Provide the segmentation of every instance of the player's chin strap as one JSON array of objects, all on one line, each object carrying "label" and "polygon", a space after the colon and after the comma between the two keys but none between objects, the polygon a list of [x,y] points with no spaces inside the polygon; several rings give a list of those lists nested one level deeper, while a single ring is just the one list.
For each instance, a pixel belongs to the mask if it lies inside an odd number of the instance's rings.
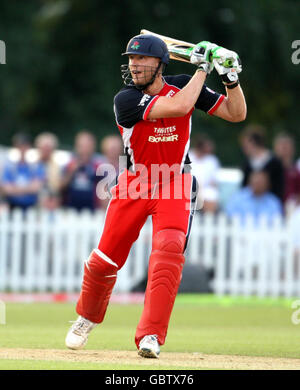
[{"label": "player's chin strap", "polygon": [[[130,86],[135,86],[137,89],[142,90],[146,89],[149,86],[154,82],[157,75],[162,64],[162,61],[160,61],[151,79],[148,83],[144,84],[137,84],[139,85],[134,84],[133,80],[132,79],[129,67],[126,63],[126,65],[121,65],[121,70],[122,78],[124,82],[125,85]],[[166,65],[164,64],[163,63],[162,74],[164,70]]]},{"label": "player's chin strap", "polygon": [[[151,79],[148,83],[141,85],[136,85],[136,88],[140,90],[144,90],[145,89],[149,86],[152,85],[155,80],[156,77],[161,66],[162,62],[163,61],[160,61]],[[162,73],[163,71],[165,69],[162,69]]]}]

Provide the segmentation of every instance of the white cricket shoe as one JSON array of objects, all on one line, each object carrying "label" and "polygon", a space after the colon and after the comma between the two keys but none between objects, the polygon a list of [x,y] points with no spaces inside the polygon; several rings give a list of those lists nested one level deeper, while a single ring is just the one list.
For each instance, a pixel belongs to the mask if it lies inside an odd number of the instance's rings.
[{"label": "white cricket shoe", "polygon": [[67,334],[65,341],[66,346],[70,349],[72,349],[77,350],[82,348],[86,345],[90,331],[98,324],[90,321],[81,316],[78,317],[78,318],[73,324]]},{"label": "white cricket shoe", "polygon": [[139,349],[138,354],[143,357],[148,358],[159,358],[160,348],[156,335],[145,335],[139,344]]}]

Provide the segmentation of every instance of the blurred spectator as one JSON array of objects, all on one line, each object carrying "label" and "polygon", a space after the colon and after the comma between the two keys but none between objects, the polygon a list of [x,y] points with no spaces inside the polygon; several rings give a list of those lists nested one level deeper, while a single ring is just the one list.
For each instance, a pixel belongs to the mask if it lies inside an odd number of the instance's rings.
[{"label": "blurred spectator", "polygon": [[194,146],[189,153],[190,158],[192,162],[192,174],[196,177],[199,184],[198,202],[203,203],[203,208],[201,209],[205,212],[216,212],[219,204],[219,196],[217,179],[217,175],[220,168],[220,163],[215,154],[215,147],[213,142],[205,133],[197,136],[194,142]]},{"label": "blurred spectator", "polygon": [[19,151],[19,157],[17,161],[7,161],[3,167],[2,182],[2,191],[6,201],[11,209],[18,208],[25,210],[29,207],[35,206],[38,201],[38,196],[45,180],[44,169],[40,163],[30,163],[25,160],[26,153],[31,147],[31,139],[26,133],[18,133],[12,138],[13,146]]},{"label": "blurred spectator", "polygon": [[274,140],[273,149],[275,154],[281,161],[283,165],[284,169],[284,175],[285,181],[283,197],[284,204],[286,213],[290,214],[299,203],[300,199],[300,173],[296,165],[294,158],[295,151],[295,147],[294,140],[292,136],[286,133],[281,133],[276,136]]},{"label": "blurred spectator", "polygon": [[45,208],[52,210],[60,206],[60,196],[59,189],[60,191],[61,170],[59,164],[55,161],[54,157],[54,153],[58,145],[58,141],[56,136],[52,133],[44,132],[37,136],[35,143],[39,156],[39,163],[43,166],[45,173],[45,179],[43,187],[40,194],[40,205]]},{"label": "blurred spectator", "polygon": [[270,182],[267,172],[261,171],[255,171],[250,174],[248,186],[238,190],[227,204],[226,208],[226,212],[229,217],[239,216],[244,224],[247,215],[253,216],[256,223],[262,215],[266,216],[270,222],[273,217],[280,215],[282,215],[282,206],[279,198],[270,192],[269,193]]},{"label": "blurred spectator", "polygon": [[123,151],[123,144],[122,139],[120,136],[116,135],[109,135],[105,137],[104,137],[102,141],[101,142],[100,148],[103,155],[105,159],[105,162],[113,165],[115,169],[116,173],[116,176],[114,180],[110,185],[110,187],[111,187],[116,184],[116,180],[119,174],[119,156],[122,155]]},{"label": "blurred spectator", "polygon": [[241,143],[242,149],[246,157],[246,161],[242,170],[244,175],[242,185],[243,187],[248,185],[250,174],[254,171],[264,171],[268,173],[270,181],[270,191],[282,201],[283,201],[284,175],[284,170],[281,161],[266,147],[265,140],[265,130],[263,126],[257,125],[248,125],[245,129],[241,136]]},{"label": "blurred spectator", "polygon": [[111,198],[110,189],[117,184],[117,180],[120,170],[119,158],[123,153],[123,142],[121,137],[117,135],[108,135],[101,140],[100,149],[103,155],[106,164],[111,164],[115,170],[111,170],[109,179],[109,183],[103,182],[99,184],[104,186],[100,192],[107,194],[106,199],[102,199],[102,207],[106,208]]},{"label": "blurred spectator", "polygon": [[95,155],[96,141],[92,133],[85,131],[80,131],[75,138],[75,152],[73,157],[64,169],[61,184],[61,188],[63,192],[64,206],[73,208],[79,211],[83,209],[95,210],[97,208],[101,207],[101,201],[97,198],[96,191],[97,182],[102,178],[96,175],[97,168],[102,161]]}]

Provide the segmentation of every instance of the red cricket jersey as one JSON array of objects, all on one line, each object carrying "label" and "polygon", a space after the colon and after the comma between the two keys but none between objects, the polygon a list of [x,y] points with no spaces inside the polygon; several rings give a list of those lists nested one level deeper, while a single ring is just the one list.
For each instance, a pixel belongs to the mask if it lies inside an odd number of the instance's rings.
[{"label": "red cricket jersey", "polygon": [[[114,97],[114,109],[117,124],[123,139],[125,151],[128,157],[128,165],[134,172],[136,164],[142,164],[146,166],[149,171],[151,164],[167,164],[170,166],[177,163],[181,168],[181,172],[185,163],[190,163],[188,156],[191,128],[192,127],[191,118],[194,108],[189,113],[182,117],[170,118],[164,118],[152,120],[147,119],[152,106],[154,105],[159,96],[166,96],[171,98],[187,84],[191,78],[191,76],[186,75],[164,76],[165,83],[158,95],[149,95],[144,93],[133,86],[124,88]],[[197,101],[195,107],[209,114],[214,112],[224,99],[224,95],[219,94],[204,85]]]}]

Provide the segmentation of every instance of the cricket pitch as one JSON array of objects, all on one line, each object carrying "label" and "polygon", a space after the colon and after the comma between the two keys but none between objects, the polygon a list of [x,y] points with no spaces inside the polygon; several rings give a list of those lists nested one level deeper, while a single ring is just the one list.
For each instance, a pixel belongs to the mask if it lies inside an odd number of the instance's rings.
[{"label": "cricket pitch", "polygon": [[0,349],[0,359],[29,360],[61,361],[66,362],[107,363],[111,364],[115,363],[127,365],[140,366],[142,370],[147,366],[155,367],[158,369],[162,366],[176,367],[180,366],[190,370],[205,369],[246,370],[300,370],[300,359],[244,356],[230,355],[214,355],[198,353],[179,353],[163,352],[158,359],[145,359],[138,356],[136,351],[131,351],[85,350],[77,351],[53,349],[33,349],[11,348]]}]

